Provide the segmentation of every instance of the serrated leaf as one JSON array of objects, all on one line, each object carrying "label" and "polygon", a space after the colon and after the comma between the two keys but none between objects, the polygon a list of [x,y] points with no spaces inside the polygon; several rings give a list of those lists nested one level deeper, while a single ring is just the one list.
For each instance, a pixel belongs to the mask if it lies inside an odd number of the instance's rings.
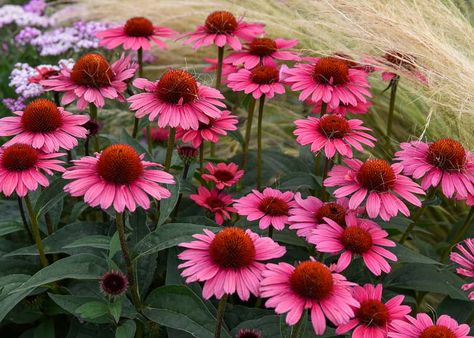
[{"label": "serrated leaf", "polygon": [[97,301],[94,301],[83,304],[80,307],[76,309],[76,313],[81,317],[85,319],[94,319],[102,316],[109,313],[109,309],[107,305],[105,303]]},{"label": "serrated leaf", "polygon": [[134,338],[135,336],[136,326],[135,322],[131,320],[127,320],[117,327],[115,334],[115,338]]},{"label": "serrated leaf", "polygon": [[171,193],[170,198],[160,200],[160,214],[158,222],[158,227],[165,222],[171,214],[176,204],[179,197],[180,187],[180,181],[178,177],[173,177],[176,183],[173,185],[164,185],[164,187],[168,189]]}]

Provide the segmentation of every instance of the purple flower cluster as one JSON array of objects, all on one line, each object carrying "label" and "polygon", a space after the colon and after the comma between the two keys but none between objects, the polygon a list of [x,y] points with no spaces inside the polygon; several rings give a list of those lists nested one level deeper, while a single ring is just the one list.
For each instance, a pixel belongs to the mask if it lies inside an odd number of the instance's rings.
[{"label": "purple flower cluster", "polygon": [[31,0],[23,6],[23,9],[27,12],[34,13],[40,15],[41,15],[44,13],[47,6],[45,0]]},{"label": "purple flower cluster", "polygon": [[53,20],[47,16],[43,16],[36,12],[31,12],[31,7],[28,10],[21,6],[13,5],[6,5],[1,7],[0,8],[0,28],[7,25],[14,24],[20,27],[30,26],[43,27],[47,27],[51,25]]},{"label": "purple flower cluster", "polygon": [[28,26],[24,28],[15,36],[15,40],[16,44],[21,46],[25,45],[30,44],[32,40],[36,38],[42,34],[40,30],[34,27],[33,27]]},{"label": "purple flower cluster", "polygon": [[26,105],[24,102],[24,98],[20,97],[16,99],[12,98],[6,98],[2,100],[2,102],[11,112],[24,110],[23,109],[27,106]]}]

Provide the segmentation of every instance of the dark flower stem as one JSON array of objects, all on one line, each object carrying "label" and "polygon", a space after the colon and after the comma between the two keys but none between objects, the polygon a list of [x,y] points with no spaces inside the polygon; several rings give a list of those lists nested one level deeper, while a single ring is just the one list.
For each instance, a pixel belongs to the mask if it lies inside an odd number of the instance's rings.
[{"label": "dark flower stem", "polygon": [[[178,214],[179,207],[182,199],[183,194],[181,193],[180,193],[176,204],[171,217],[172,220],[175,220]],[[184,166],[182,176],[182,181],[184,182],[187,178],[188,173],[190,165],[189,163],[185,163]]]},{"label": "dark flower stem", "polygon": [[204,161],[204,142],[201,142],[199,149],[199,169],[201,174],[203,173]]},{"label": "dark flower stem", "polygon": [[140,47],[137,51],[138,69],[138,74],[140,78],[143,77],[144,73],[143,68],[143,49]]},{"label": "dark flower stem", "polygon": [[[416,226],[419,219],[424,212],[426,208],[426,204],[423,204],[417,211],[413,216],[412,221],[412,223],[410,223],[405,231],[402,235],[399,241],[399,244],[403,244],[405,242],[409,235],[415,227]],[[436,190],[437,189],[432,188],[426,196],[425,201],[425,202],[430,200],[434,197]]]},{"label": "dark flower stem", "polygon": [[223,320],[224,315],[227,302],[228,296],[227,294],[224,294],[222,298],[220,300],[218,305],[216,321],[214,336],[214,338],[220,338],[221,336],[221,331]]},{"label": "dark flower stem", "polygon": [[49,263],[45,255],[44,249],[39,228],[38,219],[37,221],[37,216],[34,210],[30,199],[28,195],[27,194],[24,198],[28,211],[32,228],[32,231],[34,239],[35,240],[39,255],[41,264],[44,268],[45,267],[49,265]]},{"label": "dark flower stem", "polygon": [[151,154],[149,155],[153,155],[153,141],[151,133],[151,126],[149,123],[146,127],[146,136],[148,151]]},{"label": "dark flower stem", "polygon": [[90,138],[91,137],[87,136],[84,142],[84,150],[85,156],[89,156],[89,142]]},{"label": "dark flower stem", "polygon": [[[98,117],[97,108],[93,103],[89,103],[89,107],[90,117],[92,121],[98,121]],[[99,152],[100,149],[99,138],[97,133],[94,137],[94,150],[95,152]]]},{"label": "dark flower stem", "polygon": [[257,133],[257,179],[256,186],[257,184],[257,189],[261,189],[262,171],[262,129],[263,115],[263,111],[265,100],[265,95],[262,95],[259,102],[258,118]]},{"label": "dark flower stem", "polygon": [[455,245],[464,237],[472,222],[474,218],[474,206],[471,206],[470,210],[463,224],[456,233],[451,241],[449,245],[443,253],[441,257],[441,262],[445,262]]},{"label": "dark flower stem", "polygon": [[26,219],[25,213],[22,200],[21,197],[17,196],[17,199],[20,213],[23,225],[26,231],[31,242],[34,242],[34,239],[30,229],[28,223]]},{"label": "dark flower stem", "polygon": [[132,137],[135,138],[137,137],[138,131],[139,120],[136,116],[134,119],[134,124],[132,133]]},{"label": "dark flower stem", "polygon": [[270,238],[272,238],[273,234],[273,226],[270,224],[268,228],[268,232],[267,236]]},{"label": "dark flower stem", "polygon": [[245,136],[244,140],[242,157],[241,166],[244,170],[245,169],[247,161],[248,156],[248,152],[251,135],[251,131],[252,127],[254,111],[255,111],[256,101],[253,97],[251,97],[248,109],[248,115],[247,119]]},{"label": "dark flower stem", "polygon": [[[314,172],[316,176],[320,176],[321,174],[320,168],[321,164],[321,153],[320,153],[316,155],[315,161],[315,165]],[[324,116],[326,114],[327,110],[327,103],[323,102],[321,104],[320,118]]]},{"label": "dark flower stem", "polygon": [[328,195],[326,191],[326,188],[324,184],[324,180],[326,179],[328,173],[329,165],[331,161],[329,158],[324,157],[323,159],[324,163],[322,179],[321,184],[322,184],[321,197],[323,201],[327,201],[328,197]]},{"label": "dark flower stem", "polygon": [[174,149],[174,144],[175,140],[176,128],[170,128],[168,140],[167,147],[165,162],[164,167],[165,165],[165,170],[168,171],[170,170],[171,163],[173,151]]},{"label": "dark flower stem", "polygon": [[399,80],[399,76],[397,74],[391,81],[390,85],[391,89],[391,93],[390,98],[388,115],[387,124],[386,137],[386,141],[387,145],[389,144],[391,135],[392,133],[392,126],[395,107],[396,96],[398,85]]},{"label": "dark flower stem", "polygon": [[[218,56],[217,61],[218,59],[216,71],[215,85],[214,87],[219,91],[222,79],[223,58],[224,54],[224,47],[218,47]],[[210,156],[215,158],[215,154],[216,144],[211,142],[210,147]]]},{"label": "dark flower stem", "polygon": [[116,215],[116,225],[119,236],[120,243],[127,270],[127,275],[129,282],[130,289],[133,303],[136,309],[140,312],[141,310],[141,303],[137,285],[135,280],[132,263],[128,246],[126,239],[125,233],[124,218],[124,214],[117,212]]}]

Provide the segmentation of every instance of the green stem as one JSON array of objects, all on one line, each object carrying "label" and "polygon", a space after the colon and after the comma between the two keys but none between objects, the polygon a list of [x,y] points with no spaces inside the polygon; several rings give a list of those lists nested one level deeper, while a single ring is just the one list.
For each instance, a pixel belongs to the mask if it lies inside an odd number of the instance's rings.
[{"label": "green stem", "polygon": [[172,156],[174,148],[175,136],[176,132],[176,128],[170,128],[168,140],[167,147],[166,157],[164,166],[166,171],[169,171],[171,164]]},{"label": "green stem", "polygon": [[25,213],[21,197],[17,196],[17,199],[20,213],[23,225],[26,231],[31,242],[35,241],[34,240],[33,236],[29,227],[28,223],[26,219]]},{"label": "green stem", "polygon": [[215,85],[214,87],[219,90],[221,84],[222,74],[223,61],[224,51],[224,47],[218,47],[218,54],[217,65],[216,74]]},{"label": "green stem", "polygon": [[251,131],[252,127],[254,111],[255,111],[256,101],[253,97],[251,97],[248,109],[248,115],[247,119],[245,136],[244,140],[242,158],[241,166],[243,170],[245,168],[248,156],[248,152],[251,135]]},{"label": "green stem", "polygon": [[49,263],[45,255],[38,222],[36,213],[35,213],[30,199],[28,195],[25,195],[24,199],[27,207],[30,218],[32,229],[34,240],[35,240],[39,255],[41,264],[44,268],[45,267],[49,265]]},{"label": "green stem", "polygon": [[450,244],[443,253],[441,257],[441,262],[445,262],[455,245],[464,237],[472,222],[474,218],[474,206],[471,206],[470,210],[463,224],[459,230],[456,233],[450,243]]},{"label": "green stem", "polygon": [[298,323],[293,326],[290,338],[297,338],[299,337],[303,322],[306,317],[305,315],[302,315],[300,321],[299,319]]},{"label": "green stem", "polygon": [[148,151],[152,157],[153,154],[153,141],[151,133],[151,126],[149,123],[146,127],[146,136]]},{"label": "green stem", "polygon": [[391,93],[389,107],[388,117],[387,121],[386,140],[387,144],[389,143],[391,134],[392,132],[392,126],[395,107],[396,96],[398,85],[399,80],[399,76],[397,74],[391,81]]},{"label": "green stem", "polygon": [[329,165],[329,164],[331,160],[325,157],[323,158],[324,162],[323,172],[322,181],[322,186],[321,197],[323,201],[327,201],[328,197],[328,195],[326,191],[326,188],[324,184],[324,180],[326,179],[328,173]]},{"label": "green stem", "polygon": [[[427,207],[424,203],[417,211],[413,216],[412,221],[412,223],[410,223],[405,231],[402,235],[399,241],[399,244],[403,244],[406,240],[411,232],[415,227],[419,219]],[[432,199],[432,197],[434,197],[436,191],[433,187],[427,195],[426,194],[425,202]]]},{"label": "green stem", "polygon": [[50,215],[47,211],[45,214],[45,222],[47,226],[48,235],[50,235],[54,232],[54,228],[52,220]]},{"label": "green stem", "polygon": [[258,118],[257,133],[257,143],[258,141],[257,148],[257,179],[256,186],[257,184],[257,189],[261,189],[261,185],[262,163],[262,129],[263,115],[263,111],[265,99],[265,95],[262,95],[259,102]]},{"label": "green stem", "polygon": [[[172,220],[175,220],[178,214],[179,207],[182,199],[183,194],[181,193],[180,193],[171,217]],[[188,173],[190,165],[191,164],[186,163],[184,166],[182,176],[182,182],[184,182],[187,178]]]},{"label": "green stem", "polygon": [[222,298],[220,300],[218,305],[216,321],[214,336],[214,338],[220,338],[221,336],[221,331],[223,320],[224,315],[228,297],[228,294],[224,294]]},{"label": "green stem", "polygon": [[216,144],[212,142],[210,142],[210,156],[211,158],[215,158],[216,154],[215,156],[216,150]]},{"label": "green stem", "polygon": [[89,156],[89,142],[90,138],[91,137],[87,136],[84,142],[84,152],[85,156]]},{"label": "green stem", "polygon": [[127,270],[127,275],[131,292],[132,300],[135,307],[138,311],[141,311],[141,303],[137,285],[135,280],[132,263],[128,246],[126,239],[125,233],[124,218],[123,213],[116,212],[116,225],[119,236],[120,243]]},{"label": "green stem", "polygon": [[132,133],[132,137],[135,138],[136,138],[138,133],[139,119],[135,117],[134,120],[134,124]]},{"label": "green stem", "polygon": [[138,73],[140,78],[142,78],[144,74],[143,67],[143,49],[141,48],[139,48],[137,52],[138,66]]},{"label": "green stem", "polygon": [[[98,121],[98,117],[97,108],[93,103],[89,103],[89,105],[90,119],[93,121]],[[99,138],[97,133],[94,137],[94,150],[95,152],[99,152],[100,149]]]},{"label": "green stem", "polygon": [[201,142],[199,149],[199,169],[201,174],[203,173],[204,161],[204,142]]},{"label": "green stem", "polygon": [[322,117],[326,114],[327,110],[327,104],[326,102],[322,102],[321,105],[320,117]]}]

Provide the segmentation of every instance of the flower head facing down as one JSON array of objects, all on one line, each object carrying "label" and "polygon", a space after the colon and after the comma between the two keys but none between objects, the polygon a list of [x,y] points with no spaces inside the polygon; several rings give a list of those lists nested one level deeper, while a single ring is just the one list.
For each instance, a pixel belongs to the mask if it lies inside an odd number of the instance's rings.
[{"label": "flower head facing down", "polygon": [[266,237],[261,237],[250,230],[245,230],[235,227],[227,227],[215,234],[205,228],[204,233],[194,235],[195,241],[178,244],[186,249],[177,257],[185,262],[177,267],[183,270],[181,274],[186,279],[186,283],[191,283],[197,281],[204,282],[203,296],[206,300],[213,296],[219,299],[225,294],[232,294],[237,293],[241,300],[248,300],[251,294],[259,296],[259,287],[264,267],[263,261],[281,257],[286,252],[285,248],[279,245],[270,238]]},{"label": "flower head facing down", "polygon": [[73,165],[63,174],[63,178],[73,180],[65,186],[64,190],[73,196],[84,196],[84,201],[92,207],[100,206],[104,211],[112,205],[117,212],[122,212],[126,209],[132,212],[136,209],[137,205],[145,209],[149,209],[150,205],[149,195],[158,200],[171,197],[170,191],[158,184],[175,184],[173,176],[161,170],[155,169],[161,165],[143,160],[144,155],[139,155],[131,146],[124,144],[113,144],[94,156],[86,156],[73,161]]},{"label": "flower head facing down", "polygon": [[197,148],[190,146],[182,145],[177,147],[177,152],[179,156],[185,165],[189,165],[196,160],[197,157],[199,152],[198,148]]},{"label": "flower head facing down", "polygon": [[346,323],[354,316],[353,308],[360,304],[352,297],[350,289],[354,284],[346,280],[344,276],[333,272],[325,265],[315,260],[309,260],[300,263],[295,267],[287,263],[267,264],[260,287],[261,298],[269,298],[264,305],[268,308],[274,308],[277,314],[287,313],[285,322],[289,325],[295,325],[300,319],[305,309],[310,309],[310,316],[313,328],[317,335],[322,335],[326,328],[326,318],[334,324],[339,326]]},{"label": "flower head facing down", "polygon": [[410,215],[409,210],[400,198],[402,198],[416,206],[421,206],[421,200],[413,194],[425,195],[425,192],[414,182],[409,178],[401,174],[403,167],[399,164],[394,164],[390,165],[387,161],[380,159],[369,159],[364,162],[354,159],[345,159],[344,162],[347,166],[337,165],[329,172],[328,177],[324,182],[324,185],[330,187],[340,187],[333,192],[336,198],[346,197],[352,194],[349,200],[349,208],[355,209],[364,203],[367,212],[370,218],[374,218],[380,215],[383,220],[387,221],[392,217],[397,215],[399,211],[406,216]]},{"label": "flower head facing down", "polygon": [[264,95],[268,98],[272,98],[276,94],[283,94],[285,91],[283,84],[279,80],[279,70],[274,66],[261,65],[249,70],[245,69],[241,69],[227,77],[227,86],[234,91],[242,91],[246,94],[251,94],[256,99],[258,99]]},{"label": "flower head facing down", "polygon": [[460,324],[448,315],[441,315],[434,324],[433,320],[425,313],[419,313],[414,317],[406,315],[404,320],[394,320],[391,325],[388,334],[388,338],[473,338],[473,336],[469,335],[470,330],[470,326],[466,324]]},{"label": "flower head facing down", "polygon": [[199,186],[197,194],[192,194],[189,196],[195,203],[204,208],[210,211],[214,216],[215,220],[217,224],[222,225],[225,219],[231,219],[230,213],[234,213],[238,211],[232,206],[232,196],[224,193],[216,189],[209,190],[203,186]]},{"label": "flower head facing down", "polygon": [[127,50],[136,50],[140,49],[147,50],[151,49],[151,42],[154,42],[159,48],[166,48],[166,44],[159,38],[165,37],[167,38],[172,37],[178,33],[170,28],[164,27],[156,26],[148,19],[144,17],[134,17],[127,20],[125,24],[121,26],[100,31],[96,34],[100,39],[100,45],[108,49],[113,49],[121,45]]},{"label": "flower head facing down", "polygon": [[110,271],[105,273],[101,276],[100,283],[100,288],[103,293],[108,296],[115,297],[119,297],[127,291],[129,283],[128,279],[122,272],[118,271]]},{"label": "flower head facing down", "polygon": [[328,218],[325,218],[325,224],[320,224],[312,233],[308,238],[309,242],[316,245],[316,249],[320,252],[335,254],[341,254],[337,263],[337,271],[342,271],[348,267],[351,262],[354,255],[361,256],[368,269],[375,275],[379,276],[382,271],[386,273],[390,272],[391,268],[386,259],[397,261],[397,257],[392,253],[383,247],[394,247],[396,243],[387,239],[388,233],[371,220],[356,218],[349,218],[345,228]]},{"label": "flower head facing down", "polygon": [[474,194],[474,154],[466,150],[462,144],[450,138],[444,138],[431,143],[416,141],[400,144],[401,150],[395,154],[395,160],[398,160],[403,166],[404,173],[411,176],[416,179],[421,179],[421,187],[426,190],[430,187],[436,187],[440,184],[443,194],[450,199],[454,195],[465,200],[469,194]]},{"label": "flower head facing down", "polygon": [[144,90],[144,92],[132,96],[127,100],[131,103],[130,109],[136,111],[135,116],[141,118],[148,115],[150,122],[158,118],[158,126],[162,128],[167,127],[179,127],[185,130],[191,129],[196,130],[199,128],[199,123],[209,124],[211,118],[217,118],[222,115],[221,111],[218,107],[225,108],[225,104],[220,101],[224,97],[218,90],[199,84],[196,80],[189,72],[179,69],[170,69],[156,82],[152,82],[142,78],[134,80],[133,85],[138,88]]},{"label": "flower head facing down", "polygon": [[131,57],[122,55],[119,60],[111,64],[101,54],[93,53],[89,53],[80,57],[76,62],[72,68],[63,67],[58,75],[42,81],[40,83],[47,91],[65,92],[60,102],[65,105],[77,100],[77,107],[82,110],[86,108],[89,103],[93,104],[98,107],[103,107],[105,103],[105,98],[116,100],[121,102],[125,101],[123,94],[127,86],[127,80],[133,77],[138,65],[130,63]]},{"label": "flower head facing down", "polygon": [[[474,278],[474,238],[469,238],[456,245],[457,252],[451,252],[450,256],[450,260],[455,263],[457,263],[460,267],[457,268],[456,271],[459,275],[462,275],[470,278]],[[467,283],[462,286],[463,290],[469,290],[474,288],[474,283]],[[474,301],[474,291],[469,293],[469,298]]]},{"label": "flower head facing down", "polygon": [[205,169],[208,173],[201,176],[205,181],[214,182],[217,189],[221,190],[226,187],[230,187],[234,185],[241,179],[244,174],[244,170],[239,170],[237,165],[234,163],[225,164],[227,163],[218,163],[215,165],[210,162],[206,164]]},{"label": "flower head facing down", "polygon": [[227,136],[227,132],[237,130],[238,118],[229,111],[224,109],[219,117],[209,119],[208,123],[199,122],[197,130],[191,129],[184,129],[178,126],[176,133],[176,138],[180,139],[184,142],[191,142],[194,147],[199,147],[203,141],[208,141],[214,143],[218,143],[220,136]]},{"label": "flower head facing down", "polygon": [[301,59],[297,53],[285,50],[295,47],[299,41],[295,40],[275,39],[275,40],[265,37],[256,37],[245,46],[243,51],[235,52],[225,58],[224,63],[236,66],[243,65],[245,69],[252,69],[260,64],[268,66],[275,66],[275,61],[273,60],[298,61]]},{"label": "flower head facing down", "polygon": [[236,208],[239,215],[247,216],[247,220],[252,221],[259,220],[259,229],[265,229],[271,226],[278,230],[283,230],[285,224],[288,224],[289,210],[294,204],[293,199],[294,193],[289,191],[283,192],[276,189],[266,188],[261,192],[254,190],[249,194],[235,201],[234,207]]},{"label": "flower head facing down", "polygon": [[4,146],[0,148],[0,191],[6,196],[10,196],[14,191],[20,197],[24,197],[30,191],[35,191],[39,185],[46,187],[50,184],[44,173],[49,175],[53,175],[54,171],[61,172],[65,170],[62,166],[63,162],[55,158],[65,155],[61,153],[50,153],[48,154],[34,148],[28,144],[16,143],[9,146]]},{"label": "flower head facing down", "polygon": [[78,138],[87,138],[87,131],[83,126],[90,118],[84,115],[75,115],[66,111],[61,107],[57,107],[53,102],[46,99],[36,99],[27,105],[23,111],[16,111],[14,117],[7,117],[0,119],[0,136],[15,136],[5,144],[6,146],[17,143],[23,143],[28,144],[47,153],[57,151],[61,148],[66,150],[70,150],[78,145]]},{"label": "flower head facing down", "polygon": [[219,47],[223,47],[228,44],[233,50],[240,50],[242,47],[241,43],[238,39],[248,40],[252,39],[264,33],[263,24],[255,23],[247,23],[241,19],[237,19],[233,14],[227,11],[215,11],[208,15],[204,25],[198,26],[194,32],[186,33],[181,37],[186,38],[183,44],[190,44],[195,49],[196,49],[202,46],[208,46],[213,44]]},{"label": "flower head facing down", "polygon": [[329,218],[344,228],[349,221],[364,212],[364,208],[359,208],[355,210],[348,209],[348,198],[342,198],[329,202],[324,202],[313,196],[308,196],[306,199],[302,198],[299,192],[294,195],[294,205],[290,208],[288,222],[289,220],[291,230],[296,230],[298,236],[306,238],[306,239],[313,234],[313,230],[325,223],[324,218]]},{"label": "flower head facing down", "polygon": [[297,142],[302,145],[307,145],[311,144],[311,152],[317,152],[324,148],[325,157],[330,158],[334,157],[337,152],[343,156],[351,158],[353,157],[352,147],[359,151],[363,151],[362,143],[369,147],[374,147],[376,138],[364,131],[371,131],[371,129],[363,126],[363,121],[356,119],[347,119],[338,115],[326,115],[320,118],[310,117],[304,119],[295,121],[296,128],[293,134],[297,136]]},{"label": "flower head facing down", "polygon": [[299,96],[299,101],[305,101],[309,99],[314,105],[323,102],[332,108],[337,108],[341,103],[348,105],[357,106],[359,102],[367,102],[366,97],[372,96],[368,90],[369,84],[367,80],[367,73],[361,70],[349,68],[346,62],[340,59],[333,57],[325,57],[321,58],[313,58],[314,64],[297,64],[292,68],[282,67],[281,74],[282,80],[290,85],[292,90],[301,92]]},{"label": "flower head facing down", "polygon": [[355,286],[352,290],[353,297],[361,304],[354,308],[355,317],[345,324],[338,326],[336,333],[343,334],[353,329],[352,337],[387,337],[387,332],[390,325],[394,320],[402,320],[411,310],[410,306],[400,304],[404,301],[404,296],[399,295],[392,298],[385,302],[382,302],[382,284],[373,285],[368,283],[363,286]]}]

